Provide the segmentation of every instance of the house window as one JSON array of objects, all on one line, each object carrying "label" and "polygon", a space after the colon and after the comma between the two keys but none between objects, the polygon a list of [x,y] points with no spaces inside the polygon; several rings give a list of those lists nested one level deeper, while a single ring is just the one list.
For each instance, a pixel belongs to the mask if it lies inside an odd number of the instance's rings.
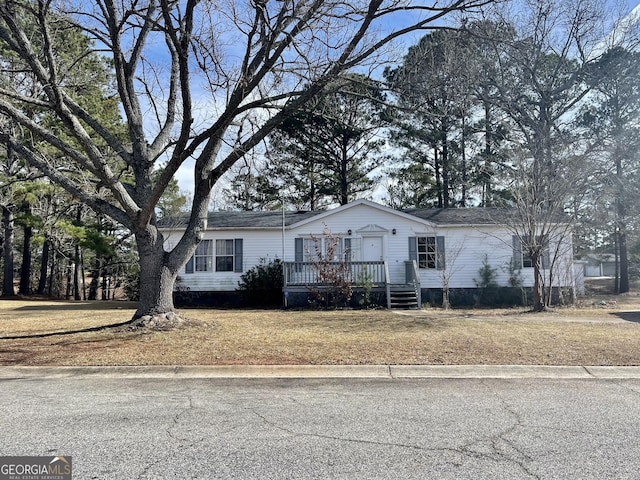
[{"label": "house window", "polygon": [[194,255],[195,263],[195,271],[201,272],[212,271],[212,244],[211,240],[203,240],[198,246]]},{"label": "house window", "polygon": [[[515,235],[512,237],[513,247],[514,268],[534,268],[534,262],[528,251],[527,245],[529,237],[522,238]],[[548,245],[540,244],[544,245],[541,257],[541,267],[545,269],[549,268],[550,260],[550,255]],[[539,237],[537,241],[541,242],[542,241]]]},{"label": "house window", "polygon": [[424,269],[432,269],[445,270],[445,245],[443,236],[419,236],[417,237],[409,237],[409,259],[417,262],[419,268]]},{"label": "house window", "polygon": [[303,261],[308,262],[317,257],[317,248],[320,249],[321,245],[322,239],[302,238],[303,248]]},{"label": "house window", "polygon": [[344,239],[344,258],[346,262],[356,262],[362,260],[362,238],[351,237]]},{"label": "house window", "polygon": [[436,248],[436,238],[431,236],[427,237],[417,237],[417,245],[418,267],[425,269],[436,269],[436,258],[437,253]]},{"label": "house window", "polygon": [[230,239],[219,240],[219,238],[216,242],[216,271],[221,272],[230,272],[234,270],[234,240]]},{"label": "house window", "polygon": [[336,236],[332,239],[323,237],[305,237],[295,239],[295,258],[296,262],[308,262],[317,260],[321,257],[325,260],[336,261],[340,261],[342,257],[343,247],[342,239]]},{"label": "house window", "polygon": [[215,240],[215,256],[214,253],[214,240],[203,240],[198,246],[195,253],[187,263],[185,269],[185,273],[204,272],[214,272],[214,256],[215,258],[215,272],[242,272],[243,264],[242,258],[243,248],[243,239],[225,239],[223,240]]},{"label": "house window", "polygon": [[203,240],[198,245],[194,254],[187,263],[185,269],[185,273],[204,272],[213,271],[212,240]]}]

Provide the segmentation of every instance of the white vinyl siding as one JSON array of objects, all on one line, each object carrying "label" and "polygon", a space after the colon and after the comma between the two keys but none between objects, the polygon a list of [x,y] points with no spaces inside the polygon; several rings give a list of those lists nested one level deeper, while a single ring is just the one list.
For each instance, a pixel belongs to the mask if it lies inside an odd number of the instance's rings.
[{"label": "white vinyl siding", "polygon": [[[476,288],[485,255],[490,266],[496,269],[496,282],[503,287],[509,285],[510,275],[509,267],[514,257],[515,246],[512,242],[513,232],[500,225],[434,225],[363,204],[358,204],[349,208],[287,228],[283,235],[282,226],[271,228],[216,229],[211,226],[204,234],[204,238],[211,241],[213,271],[195,272],[195,264],[190,275],[181,274],[179,288],[187,288],[192,291],[236,291],[241,273],[259,264],[262,258],[267,262],[278,258],[288,262],[304,260],[303,239],[313,236],[322,237],[323,229],[328,228],[334,236],[342,238],[342,255],[346,260],[357,261],[362,259],[364,244],[362,231],[368,232],[367,227],[372,225],[380,228],[375,235],[383,237],[383,251],[392,283],[403,283],[405,279],[405,263],[408,259],[417,261],[417,237],[436,237],[436,249],[439,235],[446,241],[446,269],[450,288]],[[559,248],[556,239],[549,241],[549,252],[561,251],[562,259],[554,263],[553,284],[571,285],[568,275],[572,268],[571,239],[567,238]],[[234,239],[234,271],[215,272],[215,241]],[[423,268],[419,270],[422,288],[440,288],[442,284],[443,269]],[[523,286],[527,287],[533,285],[533,268],[522,268],[518,273]],[[164,231],[167,251],[179,242],[181,231]],[[244,240],[241,262],[235,248],[235,241],[238,237]]]}]

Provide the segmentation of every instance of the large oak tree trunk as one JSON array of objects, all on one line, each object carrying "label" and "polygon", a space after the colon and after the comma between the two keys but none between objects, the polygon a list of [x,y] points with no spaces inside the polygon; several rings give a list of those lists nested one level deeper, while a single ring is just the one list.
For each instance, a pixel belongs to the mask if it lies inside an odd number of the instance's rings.
[{"label": "large oak tree trunk", "polygon": [[134,315],[134,322],[142,326],[161,327],[174,325],[180,321],[179,317],[175,314],[173,299],[173,290],[178,271],[168,266],[168,255],[164,250],[162,234],[153,227],[149,227],[144,231],[135,234],[138,247],[140,268],[140,297],[138,307]]}]

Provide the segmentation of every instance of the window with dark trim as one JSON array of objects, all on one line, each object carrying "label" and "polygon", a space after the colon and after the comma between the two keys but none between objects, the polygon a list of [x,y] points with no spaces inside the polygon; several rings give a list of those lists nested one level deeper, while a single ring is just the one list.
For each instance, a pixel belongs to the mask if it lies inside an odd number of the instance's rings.
[{"label": "window with dark trim", "polygon": [[358,237],[350,237],[348,238],[344,238],[344,257],[345,261],[349,262],[362,261],[362,238]]},{"label": "window with dark trim", "polygon": [[[523,239],[515,235],[512,237],[513,249],[513,262],[515,268],[533,268],[534,264],[533,260],[526,247],[526,243],[528,243],[528,236]],[[550,261],[550,257],[548,245],[544,245],[542,250],[541,261],[541,267],[545,269],[549,268]],[[541,241],[543,240],[537,239]]]},{"label": "window with dark trim", "polygon": [[[294,239],[295,243],[295,262],[308,262],[316,260],[322,256],[323,260],[340,261],[343,257],[343,240],[339,237],[335,237],[336,245],[330,244],[330,240],[323,237],[299,237]],[[328,258],[330,249],[333,249],[333,253],[332,258]]]}]

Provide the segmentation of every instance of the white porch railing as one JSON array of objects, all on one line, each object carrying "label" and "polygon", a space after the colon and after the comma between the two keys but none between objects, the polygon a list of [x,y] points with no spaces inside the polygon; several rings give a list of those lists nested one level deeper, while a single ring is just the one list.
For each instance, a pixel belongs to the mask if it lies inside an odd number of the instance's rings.
[{"label": "white porch railing", "polygon": [[283,262],[285,306],[288,306],[287,300],[290,292],[308,292],[314,289],[330,288],[340,277],[348,279],[355,290],[359,287],[373,288],[386,293],[387,307],[392,309],[392,303],[396,306],[403,305],[403,308],[420,308],[421,302],[421,288],[418,267],[416,261],[405,261],[404,281],[392,283],[388,263],[384,261],[357,261],[353,262],[328,262],[324,263],[308,262]]},{"label": "white porch railing", "polygon": [[[375,286],[384,286],[389,283],[388,270],[384,261],[356,261],[352,262],[326,262],[326,269],[333,268],[348,276],[349,280],[356,286],[360,284],[365,284]],[[284,262],[283,270],[284,276],[284,287],[299,286],[311,286],[324,284],[321,273],[323,267],[314,262]]]}]

